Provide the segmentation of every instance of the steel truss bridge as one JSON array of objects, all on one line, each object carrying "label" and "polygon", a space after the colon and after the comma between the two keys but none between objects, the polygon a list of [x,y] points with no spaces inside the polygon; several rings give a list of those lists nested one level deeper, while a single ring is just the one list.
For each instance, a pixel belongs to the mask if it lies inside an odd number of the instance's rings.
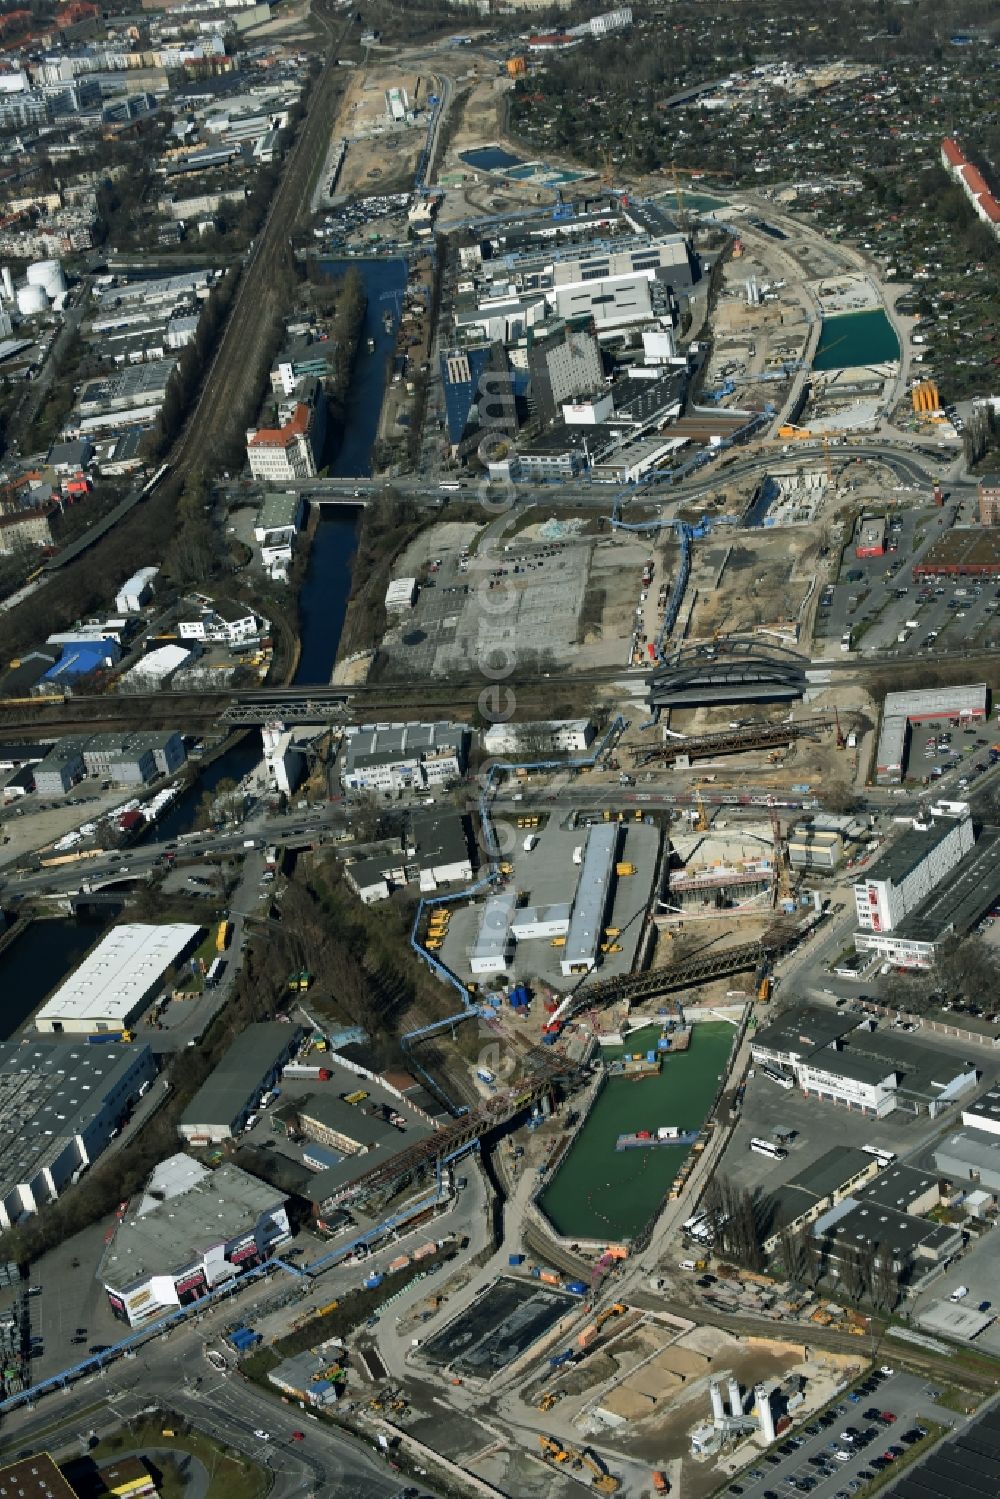
[{"label": "steel truss bridge", "polygon": [[800,738],[820,733],[836,724],[836,717],[832,714],[824,714],[793,722],[775,724],[761,723],[721,733],[691,738],[672,738],[659,745],[635,748],[632,753],[634,766],[644,766],[653,762],[670,763],[685,758],[689,760],[709,758],[724,754],[733,754],[786,745]]}]

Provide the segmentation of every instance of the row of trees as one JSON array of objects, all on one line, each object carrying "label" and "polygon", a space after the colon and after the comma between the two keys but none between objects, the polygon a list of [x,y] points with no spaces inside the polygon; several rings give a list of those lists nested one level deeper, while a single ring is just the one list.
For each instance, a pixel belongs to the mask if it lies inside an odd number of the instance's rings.
[{"label": "row of trees", "polygon": [[151,461],[157,461],[165,455],[179,434],[196,398],[201,382],[215,352],[235,296],[240,276],[240,266],[230,267],[203,302],[194,337],[181,351],[174,371],[167,385],[164,402],[153,427],[144,440],[145,456]]},{"label": "row of trees", "polygon": [[[815,1290],[824,1275],[835,1280],[841,1294],[855,1306],[864,1300],[878,1310],[892,1311],[899,1302],[900,1278],[890,1246],[871,1240],[837,1245],[835,1254],[827,1255],[821,1242],[815,1239],[808,1225],[796,1229],[786,1228],[779,1234],[778,1251],[786,1278]],[[772,1232],[764,1202],[747,1189],[739,1187],[724,1174],[713,1177],[702,1203],[714,1243],[722,1254],[757,1272],[768,1266],[763,1241]]]}]

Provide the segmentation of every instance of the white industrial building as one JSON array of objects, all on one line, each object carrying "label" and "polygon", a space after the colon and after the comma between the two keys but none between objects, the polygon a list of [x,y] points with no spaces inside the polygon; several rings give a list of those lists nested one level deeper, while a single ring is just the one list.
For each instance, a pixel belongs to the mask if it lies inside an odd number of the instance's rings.
[{"label": "white industrial building", "polygon": [[121,1032],[130,1028],[146,1007],[166,971],[180,962],[201,935],[201,927],[178,923],[159,925],[128,923],[113,927],[38,1012],[34,1022],[36,1030],[44,1034],[76,1034],[83,1035]]},{"label": "white industrial building", "polygon": [[477,976],[489,976],[504,972],[513,951],[513,939],[511,933],[511,923],[514,912],[516,892],[509,890],[490,896],[485,903],[476,940],[469,961],[470,971]]},{"label": "white industrial building", "polygon": [[148,1045],[89,1046],[86,1042],[36,1039],[0,1042],[0,1227],[6,1230],[52,1201],[102,1155],[129,1112],[156,1075],[156,1062]]},{"label": "white industrial building", "polygon": [[229,1163],[210,1170],[181,1153],[159,1164],[137,1209],[124,1218],[102,1263],[102,1280],[114,1316],[132,1326],[142,1325],[181,1306],[190,1305],[264,1261],[291,1237],[285,1200],[277,1190]]},{"label": "white industrial building", "polygon": [[446,723],[412,723],[348,730],[342,779],[345,789],[378,791],[389,793],[446,785],[457,779],[464,773],[469,730],[466,726]]},{"label": "white industrial building", "polygon": [[118,690],[126,692],[147,692],[166,682],[178,670],[192,659],[192,650],[173,644],[168,644],[151,650],[118,678]]},{"label": "white industrial building", "polygon": [[406,577],[392,580],[387,589],[384,600],[384,605],[388,613],[409,611],[415,603],[417,595],[417,583],[415,577]]},{"label": "white industrial building", "polygon": [[591,719],[582,719],[495,723],[482,733],[483,748],[492,756],[520,753],[532,755],[543,753],[584,753],[595,738],[595,729]]},{"label": "white industrial building", "polygon": [[297,743],[293,733],[280,724],[267,724],[262,729],[264,766],[271,789],[277,793],[294,794],[306,775],[307,763],[305,752]]},{"label": "white industrial building", "polygon": [[122,584],[116,595],[116,609],[123,614],[135,613],[140,611],[152,596],[154,579],[158,576],[159,568],[155,566],[148,566],[140,569]]},{"label": "white industrial building", "polygon": [[943,801],[928,808],[930,823],[915,822],[872,865],[864,877],[855,882],[854,889],[858,926],[862,933],[889,933],[931,893],[972,848],[974,837],[968,803]]},{"label": "white industrial building", "polygon": [[1000,1136],[1000,1087],[993,1087],[962,1110],[962,1124],[968,1128],[984,1131],[992,1135]]},{"label": "white industrial building", "polygon": [[617,823],[591,826],[589,831],[580,874],[560,965],[562,974],[567,977],[588,971],[594,967],[602,937],[603,925],[612,883],[619,830]]},{"label": "white industrial building", "polygon": [[982,683],[963,687],[946,687],[886,694],[876,755],[876,783],[881,784],[898,784],[902,780],[907,751],[910,725],[915,722],[956,721],[968,724],[985,721],[987,706],[987,685]]}]

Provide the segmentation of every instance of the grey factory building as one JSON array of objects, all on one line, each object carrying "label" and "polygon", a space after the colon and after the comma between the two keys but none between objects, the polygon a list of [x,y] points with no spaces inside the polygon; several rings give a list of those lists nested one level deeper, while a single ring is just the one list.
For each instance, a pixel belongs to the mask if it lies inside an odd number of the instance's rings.
[{"label": "grey factory building", "polygon": [[889,1252],[895,1272],[912,1285],[959,1251],[963,1242],[962,1231],[953,1225],[938,1224],[867,1200],[862,1196],[846,1198],[817,1221],[812,1234],[821,1244],[825,1257],[835,1265],[847,1254],[874,1246],[877,1256],[883,1247]]},{"label": "grey factory building", "polygon": [[261,1093],[277,1079],[283,1066],[296,1052],[305,1033],[302,1027],[277,1021],[250,1025],[233,1043],[182,1114],[178,1127],[182,1139],[189,1143],[219,1143],[237,1136],[254,1110]]},{"label": "grey factory building", "polygon": [[57,1198],[66,1185],[101,1156],[129,1111],[156,1076],[156,1062],[148,1044],[115,1044],[96,1047],[80,1041],[33,1040],[0,1042],[0,1227],[5,1229]]},{"label": "grey factory building", "polygon": [[934,1151],[935,1166],[942,1177],[949,1179],[956,1188],[962,1185],[974,1185],[994,1193],[1000,1193],[1000,1137],[977,1129],[962,1129],[946,1137]]},{"label": "grey factory building", "polygon": [[768,1226],[764,1247],[770,1253],[778,1246],[783,1232],[794,1232],[819,1218],[822,1214],[875,1178],[879,1170],[877,1158],[857,1148],[837,1146],[826,1152],[810,1165],[806,1167],[770,1196],[767,1204]]}]

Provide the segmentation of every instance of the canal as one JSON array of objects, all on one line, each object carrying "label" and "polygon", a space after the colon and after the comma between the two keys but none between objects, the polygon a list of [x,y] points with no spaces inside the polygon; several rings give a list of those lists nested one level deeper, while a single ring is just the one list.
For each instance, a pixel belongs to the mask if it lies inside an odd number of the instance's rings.
[{"label": "canal", "polygon": [[900,357],[899,343],[894,330],[883,310],[870,310],[824,318],[813,364],[814,370],[834,370],[863,366],[879,365],[898,361]]},{"label": "canal", "polygon": [[[607,1081],[594,1107],[538,1204],[559,1234],[569,1238],[617,1240],[635,1238],[665,1197],[688,1152],[688,1147],[649,1147],[616,1152],[615,1143],[619,1134],[675,1125],[684,1131],[701,1128],[713,1101],[733,1044],[734,1027],[725,1022],[700,1022],[693,1027],[690,1049],[665,1058],[660,1074],[640,1079],[612,1078]],[[602,1047],[601,1054],[606,1060],[655,1048],[660,1032],[656,1026],[629,1035],[627,1047]]]},{"label": "canal", "polygon": [[113,908],[104,908],[100,915],[92,918],[40,919],[33,921],[0,956],[0,1040],[9,1040],[51,992],[78,964],[88,950],[105,931],[117,914]]},{"label": "canal", "polygon": [[[254,729],[248,732],[198,773],[195,781],[179,796],[156,825],[152,835],[154,840],[161,843],[171,841],[193,829],[203,794],[216,788],[221,781],[228,779],[238,782],[261,762],[262,754],[262,742],[259,730]],[[198,761],[193,761],[193,768],[198,769]]]},{"label": "canal", "polygon": [[[407,268],[404,260],[345,260],[323,261],[323,269],[335,278],[354,268],[362,277],[367,298],[366,312],[345,404],[343,431],[330,433],[326,467],[332,477],[368,477],[371,473],[371,462],[396,335],[407,278]],[[359,511],[337,507],[323,507],[313,536],[307,572],[299,594],[300,658],[295,678],[296,685],[327,685],[332,677],[350,593]]]}]

